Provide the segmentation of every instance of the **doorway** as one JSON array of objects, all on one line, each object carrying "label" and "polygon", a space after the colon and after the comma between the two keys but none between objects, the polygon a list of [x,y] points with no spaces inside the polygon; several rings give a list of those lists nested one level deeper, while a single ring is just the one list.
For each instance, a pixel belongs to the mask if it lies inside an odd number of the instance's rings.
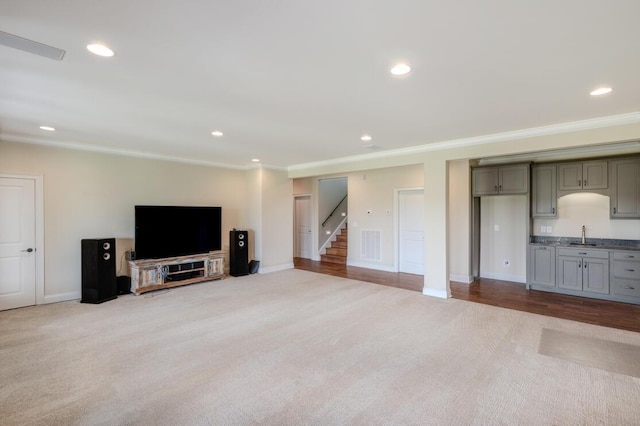
[{"label": "doorway", "polygon": [[42,213],[42,186],[41,177],[10,175],[2,174],[0,178],[0,310],[4,310],[33,305],[42,302],[44,297],[44,289],[42,277],[43,264]]},{"label": "doorway", "polygon": [[401,272],[422,275],[424,274],[424,189],[408,189],[398,191],[398,271]]},{"label": "doorway", "polygon": [[305,195],[303,196],[296,196],[294,205],[295,229],[295,239],[294,243],[295,249],[295,257],[310,259],[312,258],[312,238],[311,215],[311,195]]}]

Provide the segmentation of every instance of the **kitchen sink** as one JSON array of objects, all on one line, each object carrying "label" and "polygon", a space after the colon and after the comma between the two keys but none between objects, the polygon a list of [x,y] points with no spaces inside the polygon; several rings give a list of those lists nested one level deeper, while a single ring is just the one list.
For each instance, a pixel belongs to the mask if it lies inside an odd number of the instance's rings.
[{"label": "kitchen sink", "polygon": [[571,242],[570,245],[577,246],[590,246],[594,247],[597,245],[594,243],[581,243]]}]

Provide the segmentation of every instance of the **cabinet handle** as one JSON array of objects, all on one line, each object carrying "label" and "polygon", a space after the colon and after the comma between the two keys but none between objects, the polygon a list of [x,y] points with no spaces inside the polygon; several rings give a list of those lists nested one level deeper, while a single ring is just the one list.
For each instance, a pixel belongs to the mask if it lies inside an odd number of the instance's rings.
[{"label": "cabinet handle", "polygon": [[581,180],[578,180],[578,184],[579,188],[581,185],[582,187]]},{"label": "cabinet handle", "polygon": [[552,214],[553,214],[557,213],[555,212],[555,208],[556,207],[552,208]]},{"label": "cabinet handle", "polygon": [[579,262],[578,264],[578,268],[581,268],[582,266],[582,262]]},{"label": "cabinet handle", "polygon": [[636,257],[633,255],[626,255],[625,258],[629,259],[633,259]]},{"label": "cabinet handle", "polygon": [[587,180],[583,180],[583,186],[587,186]]},{"label": "cabinet handle", "polygon": [[617,212],[617,210],[615,206],[613,209],[613,213],[616,214]]},{"label": "cabinet handle", "polygon": [[588,262],[585,261],[584,264],[584,268],[587,268]]},{"label": "cabinet handle", "polygon": [[582,255],[586,255],[589,253],[584,252],[580,252],[578,254]]},{"label": "cabinet handle", "polygon": [[624,271],[631,272],[635,272],[635,270],[633,269],[627,269]]},{"label": "cabinet handle", "polygon": [[624,286],[625,289],[635,290],[635,287],[631,286]]}]

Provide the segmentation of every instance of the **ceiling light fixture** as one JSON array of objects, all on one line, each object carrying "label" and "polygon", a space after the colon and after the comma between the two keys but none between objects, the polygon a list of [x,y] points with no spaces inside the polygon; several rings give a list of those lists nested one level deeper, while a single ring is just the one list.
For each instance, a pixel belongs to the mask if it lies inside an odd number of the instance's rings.
[{"label": "ceiling light fixture", "polygon": [[221,137],[223,136],[223,132],[222,132],[218,130],[214,130],[216,131],[212,131],[211,134],[216,137]]},{"label": "ceiling light fixture", "polygon": [[404,63],[400,63],[396,65],[390,70],[390,71],[392,75],[397,76],[403,76],[407,74],[411,71],[411,67],[408,64]]},{"label": "ceiling light fixture", "polygon": [[110,57],[114,56],[114,52],[112,49],[105,45],[101,43],[93,43],[86,46],[89,51],[94,54],[100,56],[106,57]]},{"label": "ceiling light fixture", "polygon": [[593,96],[599,96],[607,94],[611,92],[612,90],[612,88],[608,87],[600,87],[590,92],[590,95]]},{"label": "ceiling light fixture", "polygon": [[254,158],[250,161],[255,162],[260,162],[260,160],[256,158]]},{"label": "ceiling light fixture", "polygon": [[373,138],[369,135],[366,134],[360,137],[361,141],[371,141],[372,139]]},{"label": "ceiling light fixture", "polygon": [[50,126],[40,126],[39,128],[42,130],[49,131],[53,132],[53,131],[57,130],[56,129]]}]

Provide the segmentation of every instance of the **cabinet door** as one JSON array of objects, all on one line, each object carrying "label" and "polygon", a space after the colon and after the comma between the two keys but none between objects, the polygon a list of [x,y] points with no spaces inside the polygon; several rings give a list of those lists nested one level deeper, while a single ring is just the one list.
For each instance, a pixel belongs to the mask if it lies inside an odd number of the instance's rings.
[{"label": "cabinet door", "polygon": [[633,159],[615,160],[610,162],[611,189],[610,198],[610,214],[611,218],[640,218],[640,158]]},{"label": "cabinet door", "polygon": [[608,186],[608,172],[607,161],[590,161],[583,163],[583,170],[582,175],[583,177],[582,188],[586,190],[589,189],[606,189]]},{"label": "cabinet door", "polygon": [[582,189],[582,177],[583,163],[567,163],[558,165],[558,191],[578,190]]},{"label": "cabinet door", "polygon": [[587,258],[583,258],[583,290],[586,291],[604,294],[609,294],[609,260]]},{"label": "cabinet door", "polygon": [[529,166],[525,164],[518,165],[499,167],[498,171],[499,173],[499,178],[498,189],[500,194],[524,194],[528,193],[528,176]]},{"label": "cabinet door", "polygon": [[532,169],[532,217],[537,218],[553,218],[557,217],[556,165],[546,165],[544,166],[534,166]]},{"label": "cabinet door", "polygon": [[474,168],[472,172],[472,192],[474,196],[485,195],[494,195],[498,194],[498,168],[492,167],[485,167],[481,168]]},{"label": "cabinet door", "polygon": [[558,256],[558,264],[557,279],[558,287],[573,290],[582,290],[582,258],[579,258],[567,256]]},{"label": "cabinet door", "polygon": [[530,255],[530,272],[529,283],[555,287],[556,282],[555,269],[555,248],[542,246],[531,246]]}]

